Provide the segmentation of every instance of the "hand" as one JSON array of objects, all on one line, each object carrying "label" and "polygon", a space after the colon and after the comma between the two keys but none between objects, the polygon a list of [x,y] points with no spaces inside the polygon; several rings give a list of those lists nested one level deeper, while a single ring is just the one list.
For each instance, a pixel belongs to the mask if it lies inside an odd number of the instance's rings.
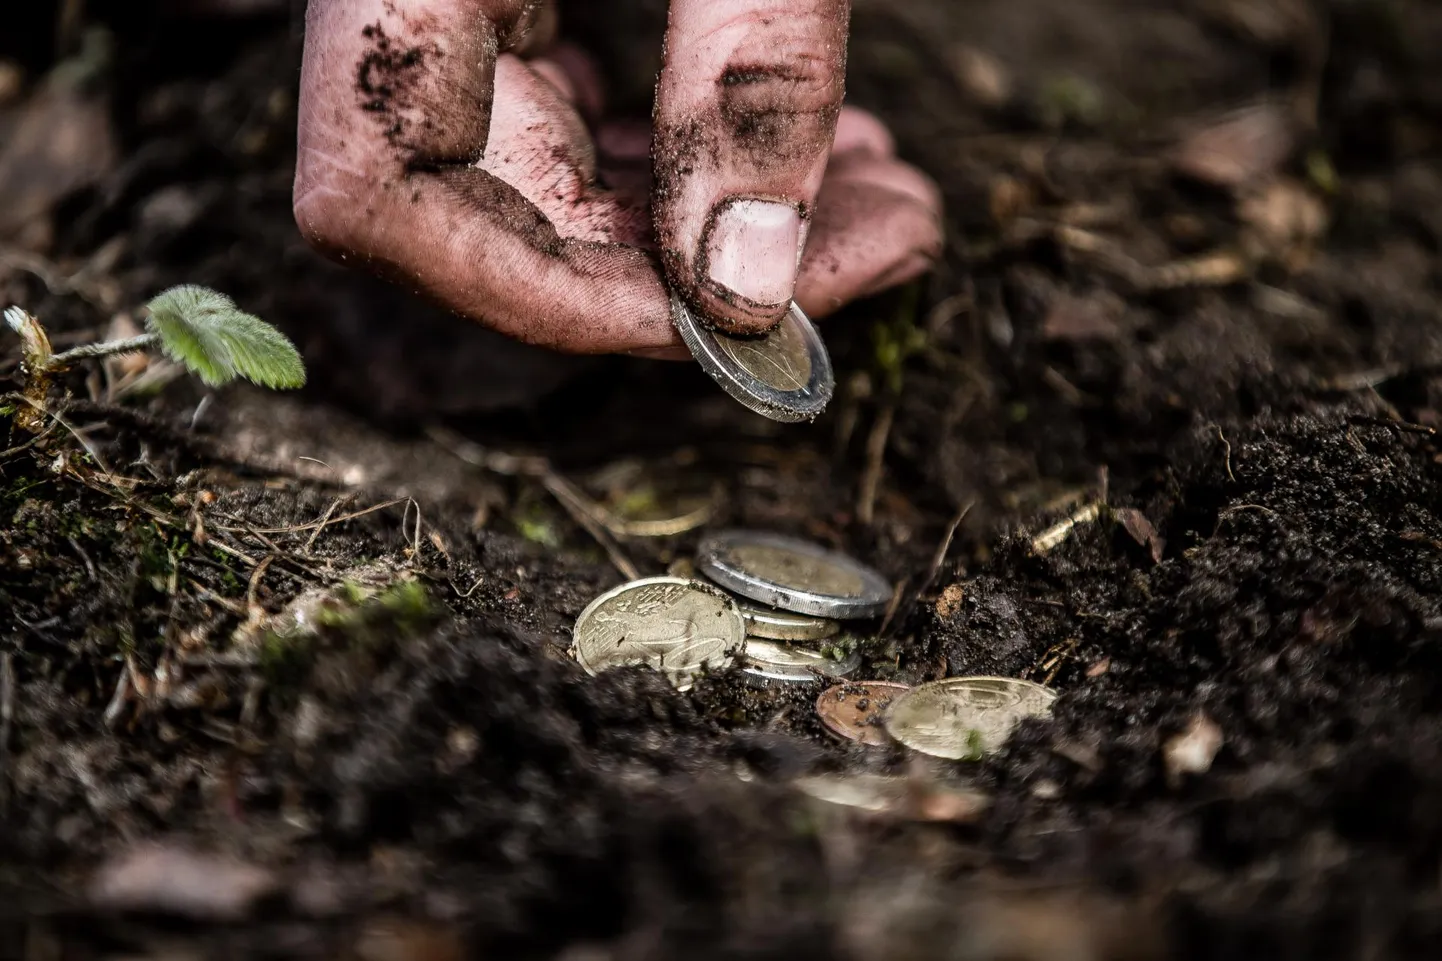
[{"label": "hand", "polygon": [[585,54],[555,43],[555,11],[536,0],[309,0],[301,84],[294,214],[307,240],[340,262],[368,268],[512,337],[566,351],[688,357],[673,328],[663,276],[722,329],[760,331],[777,323],[793,298],[812,316],[823,316],[851,300],[918,276],[932,264],[941,247],[939,192],[925,176],[894,158],[890,136],[873,116],[841,106],[849,0],[671,0],[665,62],[657,89],[654,127],[605,121],[600,85]]}]

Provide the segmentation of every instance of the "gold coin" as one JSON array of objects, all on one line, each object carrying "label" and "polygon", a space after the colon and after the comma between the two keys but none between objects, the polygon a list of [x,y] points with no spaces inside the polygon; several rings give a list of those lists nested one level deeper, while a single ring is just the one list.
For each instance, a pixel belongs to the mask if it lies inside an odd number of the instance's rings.
[{"label": "gold coin", "polygon": [[704,668],[720,668],[745,646],[745,623],[732,598],[702,582],[674,577],[653,577],[626,583],[596,598],[578,617],[573,634],[573,657],[592,675],[609,668],[642,663],[659,671],[681,690],[689,688],[695,675]]}]

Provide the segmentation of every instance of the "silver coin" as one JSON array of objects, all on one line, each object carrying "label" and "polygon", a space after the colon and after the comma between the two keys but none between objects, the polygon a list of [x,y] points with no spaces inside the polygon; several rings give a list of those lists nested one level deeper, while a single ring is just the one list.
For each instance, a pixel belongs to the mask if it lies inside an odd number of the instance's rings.
[{"label": "silver coin", "polygon": [[882,575],[847,556],[801,539],[768,533],[749,531],[725,531],[705,537],[697,550],[697,567],[706,577],[734,593],[769,606],[796,613],[831,619],[868,618],[882,614],[891,600],[892,587]]},{"label": "silver coin", "polygon": [[912,749],[936,757],[973,760],[1000,749],[1016,725],[1025,718],[1048,715],[1057,692],[1038,684],[1014,678],[974,676],[950,678],[918,685],[893,700],[884,717],[884,727],[893,739]]},{"label": "silver coin", "polygon": [[573,633],[573,656],[591,675],[613,667],[641,664],[653,667],[681,690],[689,689],[696,674],[704,668],[719,669],[745,647],[745,623],[732,598],[710,586],[694,580],[666,576],[646,578],[624,584],[597,597],[579,615]]},{"label": "silver coin", "polygon": [[839,659],[830,658],[820,651],[759,638],[747,638],[746,648],[741,660],[747,677],[765,681],[806,682],[824,678],[838,679],[848,676],[860,666],[861,659],[859,653],[851,652]]},{"label": "silver coin", "polygon": [[720,384],[734,399],[758,414],[784,423],[812,420],[824,410],[834,391],[834,375],[826,346],[805,313],[794,302],[779,325],[761,336],[733,336],[704,327],[677,294],[671,293],[673,322],[688,348],[705,372]]},{"label": "silver coin", "polygon": [[783,641],[815,641],[832,637],[840,631],[840,623],[834,620],[801,615],[755,604],[744,600],[737,603],[747,626],[748,636]]},{"label": "silver coin", "polygon": [[908,794],[908,780],[903,777],[861,772],[849,774],[827,774],[803,776],[792,781],[792,786],[803,793],[822,801],[878,813],[892,811],[906,802]]}]

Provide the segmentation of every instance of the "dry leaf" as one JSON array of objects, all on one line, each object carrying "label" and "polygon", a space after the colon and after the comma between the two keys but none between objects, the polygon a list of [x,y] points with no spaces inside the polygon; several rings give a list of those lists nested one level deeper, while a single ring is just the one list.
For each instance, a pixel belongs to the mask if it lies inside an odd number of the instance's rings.
[{"label": "dry leaf", "polygon": [[1221,187],[1235,188],[1254,182],[1275,172],[1290,157],[1295,145],[1296,137],[1293,120],[1280,104],[1264,103],[1242,109],[1195,128],[1183,137],[1171,153],[1171,163],[1182,174]]},{"label": "dry leaf", "polygon": [[1160,536],[1148,518],[1140,511],[1134,508],[1116,508],[1113,514],[1136,543],[1149,548],[1154,563],[1159,563],[1162,558],[1165,542]]},{"label": "dry leaf", "polygon": [[1118,319],[1125,308],[1121,300],[1112,294],[1101,293],[1087,296],[1062,294],[1051,301],[1042,325],[1043,339],[1054,341],[1076,341],[1106,339],[1114,339],[1119,333]]}]

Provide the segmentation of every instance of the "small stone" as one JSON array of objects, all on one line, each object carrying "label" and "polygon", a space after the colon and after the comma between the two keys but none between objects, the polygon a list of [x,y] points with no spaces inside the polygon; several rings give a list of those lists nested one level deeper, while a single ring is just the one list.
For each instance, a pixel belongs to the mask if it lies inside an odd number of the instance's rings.
[{"label": "small stone", "polygon": [[1163,759],[1169,783],[1174,787],[1178,786],[1183,775],[1204,773],[1209,770],[1224,741],[1223,734],[1219,726],[1204,714],[1198,712],[1191,720],[1188,727],[1184,731],[1168,740],[1163,747]]}]

